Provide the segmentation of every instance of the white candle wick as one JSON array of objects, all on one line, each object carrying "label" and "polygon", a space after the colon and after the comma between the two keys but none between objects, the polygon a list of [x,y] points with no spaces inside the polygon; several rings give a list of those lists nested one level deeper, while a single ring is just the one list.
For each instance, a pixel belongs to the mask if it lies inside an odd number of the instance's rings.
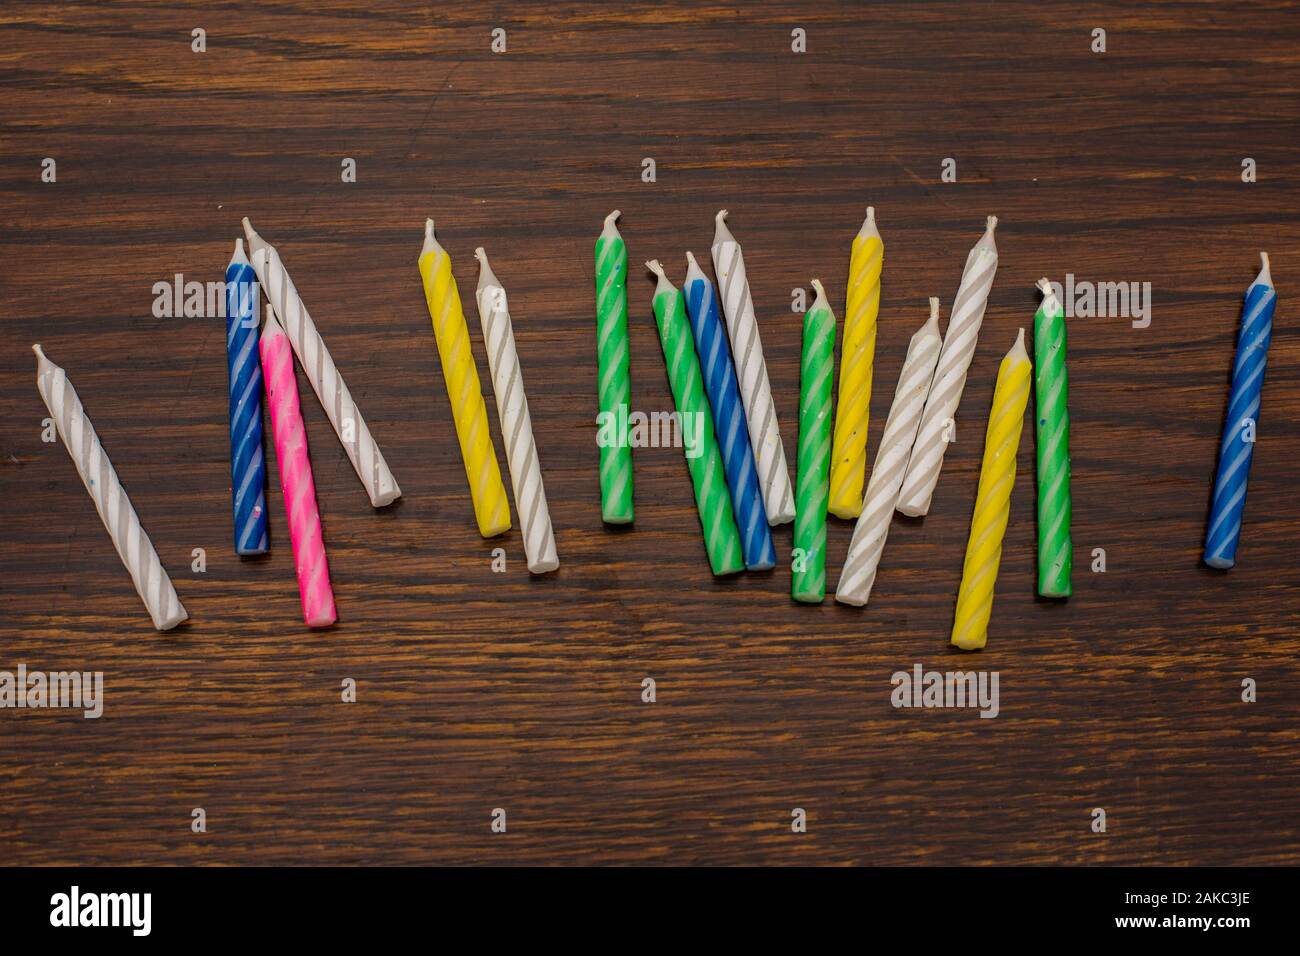
[{"label": "white candle wick", "polygon": [[1273,286],[1269,256],[1267,252],[1261,251],[1260,256],[1262,265],[1260,272],[1255,280],[1256,284],[1264,284],[1269,286]]},{"label": "white candle wick", "polygon": [[421,258],[430,252],[436,250],[441,250],[442,248],[435,236],[435,227],[433,218],[427,218],[425,223],[423,244],[420,255]]},{"label": "white candle wick", "polygon": [[725,242],[730,242],[734,243],[736,241],[730,231],[725,222],[729,212],[725,209],[721,209],[715,216],[715,233],[713,244],[715,247]]},{"label": "white candle wick", "polygon": [[688,285],[695,281],[704,280],[706,277],[693,254],[693,252],[689,251],[686,254],[688,265],[685,283]]},{"label": "white candle wick", "polygon": [[477,290],[480,294],[485,287],[491,286],[502,287],[489,263],[484,247],[476,247],[475,256],[479,263],[480,269]]},{"label": "white candle wick", "polygon": [[858,238],[871,237],[881,238],[876,225],[874,207],[868,206],[866,212],[866,216],[860,229],[858,234]]},{"label": "white candle wick", "polygon": [[242,225],[248,241],[248,249],[250,255],[255,254],[261,249],[267,247],[267,244],[254,229],[249,219],[245,216],[242,220]]},{"label": "white candle wick", "polygon": [[249,261],[245,252],[243,238],[237,238],[235,244],[230,264],[241,264],[248,265]]},{"label": "white candle wick", "polygon": [[1028,361],[1029,357],[1024,343],[1025,333],[1023,326],[1018,331],[1018,336],[1016,341],[1007,354],[1008,359],[1014,357]]},{"label": "white candle wick", "polygon": [[655,293],[656,296],[664,292],[676,292],[676,289],[668,279],[661,265],[658,260],[649,260],[646,264],[647,269],[658,277]]},{"label": "white candle wick", "polygon": [[816,292],[816,296],[813,304],[809,311],[817,308],[819,303],[823,306],[829,308],[829,303],[823,286],[820,279],[814,278],[811,283]]},{"label": "white candle wick", "polygon": [[967,261],[967,268],[971,267],[981,253],[997,256],[997,250],[994,232],[998,224],[998,218],[994,216],[988,216],[986,222],[986,231],[972,248]]},{"label": "white candle wick", "polygon": [[622,238],[615,221],[621,216],[621,210],[614,209],[609,215],[605,217],[603,228],[599,238],[609,241],[618,238]]}]

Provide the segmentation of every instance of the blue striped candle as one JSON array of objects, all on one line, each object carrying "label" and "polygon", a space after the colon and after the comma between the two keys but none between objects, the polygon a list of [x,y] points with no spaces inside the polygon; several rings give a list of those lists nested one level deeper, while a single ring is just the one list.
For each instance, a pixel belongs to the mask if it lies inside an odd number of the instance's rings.
[{"label": "blue striped candle", "polygon": [[237,239],[234,253],[225,273],[227,346],[229,377],[229,414],[235,551],[241,555],[264,554],[268,549],[268,534],[264,492],[265,484],[265,465],[262,442],[262,374],[259,356],[258,288],[255,273],[245,253],[242,239]]},{"label": "blue striped candle", "polygon": [[1235,563],[1251,463],[1276,297],[1271,278],[1267,253],[1261,253],[1262,266],[1259,274],[1247,290],[1237,342],[1230,397],[1221,446],[1206,539],[1204,560],[1211,568],[1230,569]]},{"label": "blue striped candle", "polygon": [[767,570],[775,567],[776,555],[767,519],[745,415],[740,398],[738,382],[729,346],[719,316],[717,299],[712,284],[704,274],[692,253],[687,252],[688,268],[684,289],[690,323],[700,361],[735,517],[740,534],[745,565],[750,570]]}]

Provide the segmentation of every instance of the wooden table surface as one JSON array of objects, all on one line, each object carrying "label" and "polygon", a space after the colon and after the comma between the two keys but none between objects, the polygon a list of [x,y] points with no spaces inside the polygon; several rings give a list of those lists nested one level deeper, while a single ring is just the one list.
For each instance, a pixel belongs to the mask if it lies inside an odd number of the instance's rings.
[{"label": "wooden table surface", "polygon": [[[0,833],[6,863],[802,863],[1300,863],[1298,710],[1300,352],[1290,303],[1300,285],[1300,16],[1292,3],[659,5],[346,4],[286,1],[258,5],[22,4],[0,14],[0,160],[3,446],[0,450],[0,669],[103,671],[104,717],[57,710],[0,712]],[[720,206],[744,248],[790,466],[796,442],[800,324],[791,292],[822,276],[841,313],[849,245],[870,202],[887,245],[869,451],[872,459],[906,345],[934,294],[950,305],[968,249],[996,213],[1001,263],[931,515],[895,523],[869,607],[795,605],[789,598],[789,525],[775,532],[781,568],[712,580],[680,450],[637,451],[635,528],[602,527],[597,480],[592,246],[606,212],[619,207],[629,250],[633,407],[672,408],[642,261],[658,256],[680,282],[687,249],[706,254]],[[374,512],[304,377],[298,375],[340,619],[328,632],[304,629],[274,464],[270,464],[271,556],[241,561],[232,552],[223,320],[152,317],[156,281],[220,279],[244,215],[279,249],[405,494],[396,505]],[[1151,283],[1150,327],[1119,317],[1069,319],[1075,575],[1068,603],[1035,598],[1034,444],[1027,424],[987,649],[972,657],[947,647],[997,363],[1036,309],[1035,279],[1079,280]],[[424,217],[432,215],[454,261],[485,386],[487,365],[471,296],[481,244],[507,288],[563,566],[553,576],[529,577],[518,530],[490,542],[478,537],[416,266]],[[67,369],[192,618],[174,633],[155,633],[62,446],[44,443],[31,342]],[[1199,562],[1241,301],[1266,248],[1280,296],[1238,567],[1214,573]],[[891,674],[914,666],[999,672],[1001,715],[891,707]],[[833,590],[852,527],[831,519],[827,578]],[[807,811],[807,833],[791,832],[792,809]],[[944,158],[956,159],[957,183],[940,181]],[[791,52],[793,29],[806,30],[807,53]],[[657,681],[657,702],[641,702],[644,678]]]}]

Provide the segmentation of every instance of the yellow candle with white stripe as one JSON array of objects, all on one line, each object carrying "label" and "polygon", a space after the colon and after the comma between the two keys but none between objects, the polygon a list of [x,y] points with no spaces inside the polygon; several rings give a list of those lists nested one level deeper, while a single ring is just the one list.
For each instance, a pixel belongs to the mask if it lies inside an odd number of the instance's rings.
[{"label": "yellow candle with white stripe", "polygon": [[874,207],[868,207],[866,217],[852,245],[841,348],[840,370],[829,488],[828,511],[839,517],[849,519],[858,517],[862,510],[869,411],[883,259],[883,242],[875,224]]},{"label": "yellow candle with white stripe", "polygon": [[432,323],[479,531],[483,537],[492,537],[511,529],[509,506],[490,434],[486,408],[471,348],[467,324],[448,255],[435,238],[433,220],[428,218],[418,266]]},{"label": "yellow candle with white stripe", "polygon": [[1010,499],[1016,476],[1016,459],[1031,382],[1031,364],[1024,343],[1024,332],[1022,328],[1015,343],[1001,362],[986,432],[986,439],[976,501],[957,601],[951,643],[964,650],[978,650],[985,646],[1003,540],[1008,523]]}]

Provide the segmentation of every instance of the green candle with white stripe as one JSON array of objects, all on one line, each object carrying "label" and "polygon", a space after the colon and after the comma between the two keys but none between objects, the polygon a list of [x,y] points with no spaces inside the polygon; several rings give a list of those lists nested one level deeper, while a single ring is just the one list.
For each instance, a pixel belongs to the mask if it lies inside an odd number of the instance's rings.
[{"label": "green candle with white stripe", "polygon": [[804,317],[800,386],[800,402],[796,486],[796,513],[793,532],[792,577],[792,597],[799,602],[821,603],[825,596],[825,560],[831,441],[835,319],[821,282],[813,279],[816,298]]},{"label": "green candle with white stripe", "polygon": [[707,553],[714,575],[724,575],[740,571],[745,567],[739,533],[735,520],[718,443],[714,432],[700,365],[686,313],[683,294],[666,277],[658,260],[646,263],[647,268],[658,277],[653,306],[670,386],[681,424],[687,464],[692,480]]},{"label": "green candle with white stripe", "polygon": [[625,430],[631,402],[626,280],[627,258],[626,246],[615,224],[620,212],[616,209],[604,220],[604,227],[595,244],[595,274],[599,423],[599,476],[603,520],[613,525],[633,522],[633,477],[632,454]]},{"label": "green candle with white stripe", "polygon": [[1066,365],[1066,336],[1063,310],[1049,281],[1044,277],[1037,284],[1044,297],[1034,319],[1034,361],[1037,471],[1038,594],[1049,597],[1067,597],[1072,593],[1071,582],[1072,561],[1068,389]]}]

